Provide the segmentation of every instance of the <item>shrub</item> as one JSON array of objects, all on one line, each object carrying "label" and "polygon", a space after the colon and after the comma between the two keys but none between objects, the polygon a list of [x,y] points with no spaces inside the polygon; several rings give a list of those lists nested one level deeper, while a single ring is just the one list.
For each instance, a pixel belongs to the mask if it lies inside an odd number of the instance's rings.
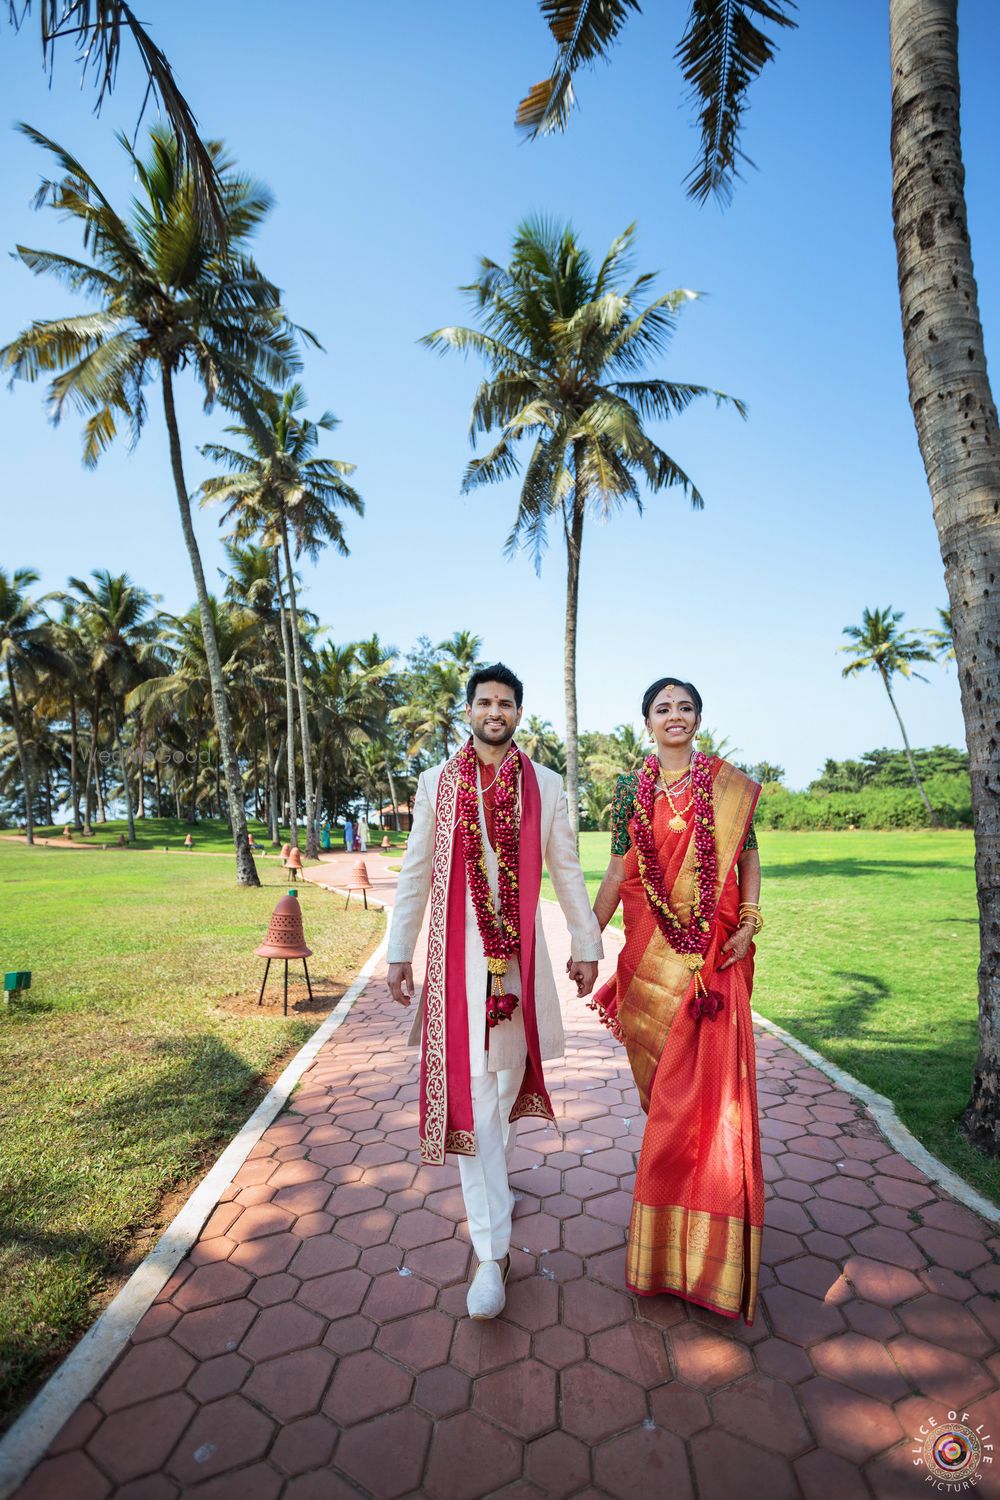
[{"label": "shrub", "polygon": [[[755,817],[758,827],[789,830],[910,829],[926,828],[929,822],[925,808],[913,784],[908,787],[879,785],[843,792],[792,792],[776,785],[765,788],[759,801]],[[971,794],[968,778],[963,775],[937,775],[924,782],[927,793],[943,827],[972,827]]]}]

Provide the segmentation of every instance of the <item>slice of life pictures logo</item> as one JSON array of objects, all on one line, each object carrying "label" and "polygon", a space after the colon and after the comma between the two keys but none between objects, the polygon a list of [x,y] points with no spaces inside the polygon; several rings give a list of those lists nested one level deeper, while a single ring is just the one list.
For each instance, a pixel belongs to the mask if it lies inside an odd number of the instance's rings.
[{"label": "slice of life pictures logo", "polygon": [[941,1492],[952,1494],[977,1487],[985,1477],[983,1470],[993,1462],[993,1445],[991,1437],[984,1424],[976,1422],[972,1413],[952,1410],[940,1416],[930,1416],[920,1426],[912,1448],[914,1466],[925,1470],[924,1483]]}]

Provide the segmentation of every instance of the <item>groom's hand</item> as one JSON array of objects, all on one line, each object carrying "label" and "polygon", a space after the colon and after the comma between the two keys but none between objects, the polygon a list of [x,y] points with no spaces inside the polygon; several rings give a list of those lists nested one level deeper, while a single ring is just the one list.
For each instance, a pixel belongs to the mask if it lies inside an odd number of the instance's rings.
[{"label": "groom's hand", "polygon": [[414,983],[411,963],[391,963],[388,967],[387,982],[393,998],[399,1005],[408,1006],[411,1002],[414,992]]},{"label": "groom's hand", "polygon": [[572,958],[567,962],[567,971],[570,978],[576,983],[578,997],[582,998],[592,992],[597,977],[598,965],[596,961],[579,961]]}]

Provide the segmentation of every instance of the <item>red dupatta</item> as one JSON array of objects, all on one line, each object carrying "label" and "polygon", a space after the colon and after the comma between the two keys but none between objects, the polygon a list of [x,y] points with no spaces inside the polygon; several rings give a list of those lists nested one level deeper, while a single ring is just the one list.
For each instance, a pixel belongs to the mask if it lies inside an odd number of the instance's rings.
[{"label": "red dupatta", "polygon": [[[458,765],[455,756],[444,767],[438,783],[431,885],[427,972],[425,986],[420,1088],[420,1157],[426,1164],[442,1164],[448,1152],[471,1155],[476,1151],[472,1108],[465,956],[467,880],[457,817]],[[531,760],[519,751],[521,802],[518,859],[521,1001],[527,1052],[524,1076],[509,1119],[530,1115],[554,1118],[542,1071],[534,996],[535,926],[542,872],[540,793]],[[485,980],[481,1002],[485,1034]]]}]

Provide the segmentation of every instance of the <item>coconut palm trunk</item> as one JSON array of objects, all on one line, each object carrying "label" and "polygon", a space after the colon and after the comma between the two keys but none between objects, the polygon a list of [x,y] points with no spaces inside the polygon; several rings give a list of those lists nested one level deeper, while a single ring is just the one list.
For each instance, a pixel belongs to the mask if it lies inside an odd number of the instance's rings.
[{"label": "coconut palm trunk", "polygon": [[564,644],[564,682],[566,729],[566,782],[568,811],[574,837],[579,838],[579,750],[576,678],[577,633],[580,567],[586,498],[581,493],[578,479],[571,512],[566,521],[565,530],[567,553],[567,579]]},{"label": "coconut palm trunk", "polygon": [[71,691],[70,698],[71,746],[70,787],[70,800],[73,827],[78,830],[81,826],[80,818],[79,765],[79,736],[76,693]]},{"label": "coconut palm trunk", "polygon": [[316,769],[315,814],[317,826],[322,822],[322,817],[325,770],[325,757],[320,752]]},{"label": "coconut palm trunk", "polygon": [[134,810],[125,751],[121,735],[117,705],[113,690],[109,695],[112,718],[114,740],[121,771],[123,791],[125,800],[128,832],[128,843],[133,846],[136,841],[134,821]]},{"label": "coconut palm trunk", "polygon": [[226,696],[221,663],[201,557],[194,530],[184,477],[170,366],[165,362],[161,366],[165,418],[168,432],[171,463],[184,538],[194,579],[220,749],[224,764],[231,825],[234,839],[238,883],[242,886],[259,886],[260,882],[248,843],[242,781],[236,757],[235,742]]},{"label": "coconut palm trunk", "polygon": [[195,757],[188,820],[192,825],[197,822],[198,784],[201,760],[200,751],[203,728],[203,720],[200,713],[196,722],[195,747]]},{"label": "coconut palm trunk", "polygon": [[384,761],[392,807],[393,831],[399,831],[399,812],[394,779],[388,754],[384,751]]},{"label": "coconut palm trunk", "polygon": [[1000,430],[988,375],[967,222],[960,131],[957,0],[890,0],[891,140],[894,227],[909,395],[938,532],[952,614],[956,657],[970,764],[981,940],[979,979],[979,1052],[964,1128],[975,1145],[994,1156],[1000,1154],[1000,827],[995,748],[1000,727],[1000,610],[995,580],[1000,574]]},{"label": "coconut palm trunk", "polygon": [[96,693],[90,711],[90,741],[84,792],[84,834],[88,836],[92,835],[92,804],[91,789],[97,782],[96,770],[97,766],[99,698]]},{"label": "coconut palm trunk", "polygon": [[268,823],[272,845],[277,848],[280,844],[280,831],[278,769],[278,753],[273,747],[270,726],[265,705],[264,712],[264,737],[267,775]]},{"label": "coconut palm trunk", "polygon": [[289,545],[286,512],[281,508],[281,533],[288,590],[288,598],[295,678],[297,687],[304,784],[307,857],[317,858],[317,844],[313,778],[306,695],[294,578]]},{"label": "coconut palm trunk", "polygon": [[12,720],[20,767],[24,795],[26,839],[28,844],[34,844],[33,796],[28,757],[22,731],[19,706],[12,667],[9,658],[6,663]]},{"label": "coconut palm trunk", "polygon": [[911,776],[927,811],[931,825],[935,827],[939,826],[939,820],[919,776],[903,720],[891,689],[889,674],[883,670],[880,675],[898,723]]},{"label": "coconut palm trunk", "polygon": [[296,776],[295,770],[294,701],[292,655],[288,617],[284,601],[279,550],[275,547],[274,558],[285,676],[286,702],[286,731],[285,735],[286,751],[290,836],[290,843],[298,848],[297,803]]}]

